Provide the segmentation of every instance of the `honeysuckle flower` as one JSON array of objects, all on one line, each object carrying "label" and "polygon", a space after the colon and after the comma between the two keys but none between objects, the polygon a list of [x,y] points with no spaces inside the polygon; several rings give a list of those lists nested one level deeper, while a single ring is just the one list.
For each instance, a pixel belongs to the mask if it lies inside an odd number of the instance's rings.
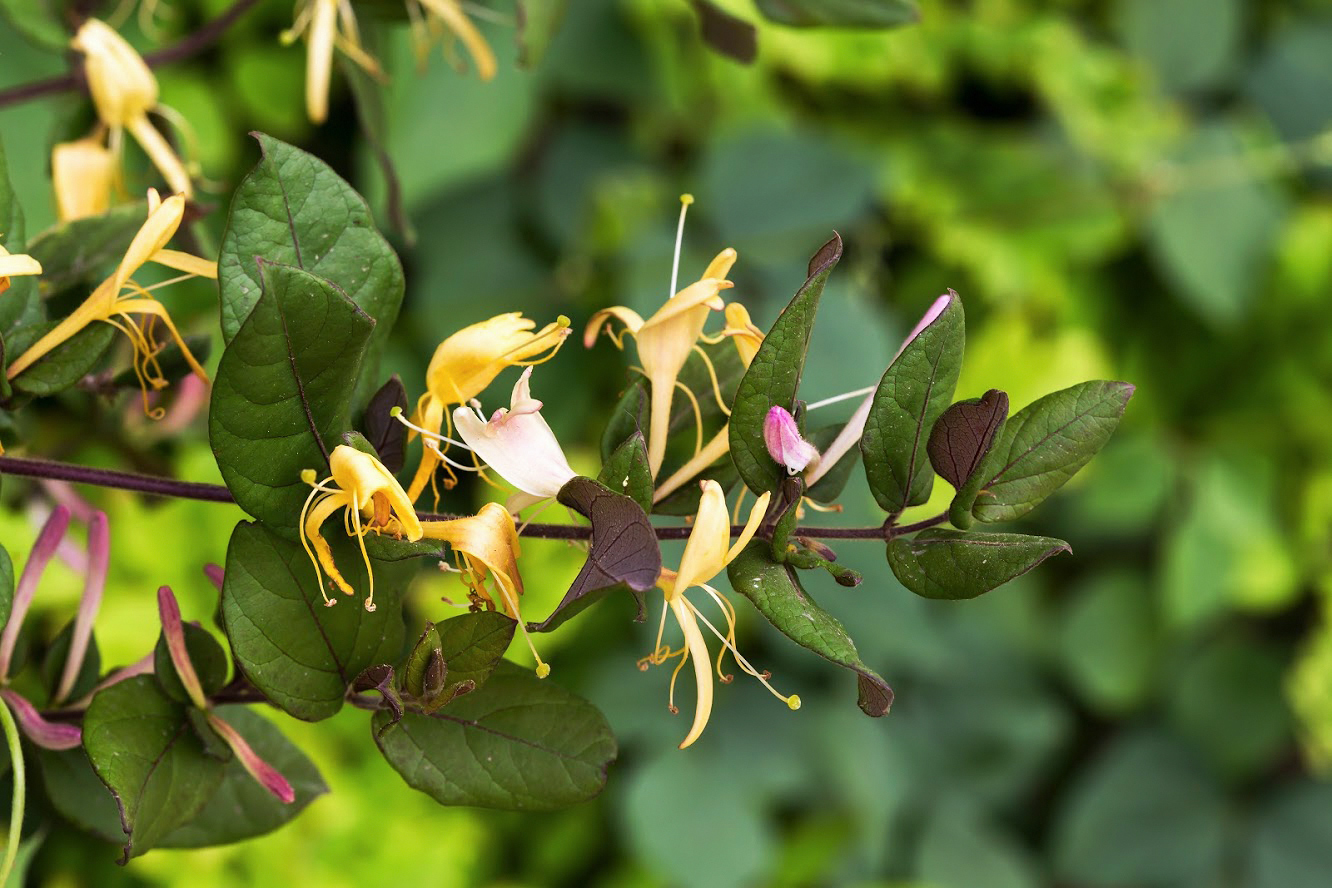
[{"label": "honeysuckle flower", "polygon": [[[726,454],[729,449],[729,421],[716,433],[712,439],[666,479],[658,483],[654,491],[653,501],[658,502],[685,485]],[[713,344],[729,339],[734,345],[744,367],[749,368],[764,338],[764,333],[753,324],[746,309],[739,303],[732,302],[726,304],[724,311],[726,327],[715,337],[702,337],[703,341]],[[729,417],[730,412],[721,401],[720,394],[716,387],[714,375],[714,392],[719,404]]]},{"label": "honeysuckle flower", "polygon": [[160,111],[158,84],[150,69],[138,52],[112,28],[100,20],[89,18],[79,29],[71,42],[71,47],[85,55],[84,69],[88,87],[100,120],[108,128],[112,153],[118,153],[122,131],[127,131],[138,142],[173,192],[192,196],[192,181],[184,165],[166,140],[147,117],[149,112]]},{"label": "honeysuckle flower", "polygon": [[479,458],[520,491],[508,503],[509,511],[515,512],[532,503],[555,497],[563,486],[575,476],[556,438],[540,411],[543,403],[530,395],[530,379],[533,368],[527,367],[514,387],[509,408],[497,410],[488,422],[474,406],[460,406],[454,411],[453,422],[462,440]]},{"label": "honeysuckle flower", "polygon": [[448,542],[454,557],[455,568],[469,591],[469,599],[474,610],[500,610],[515,620],[537,663],[536,674],[543,678],[550,674],[550,666],[542,661],[528,633],[521,615],[519,600],[524,590],[517,563],[520,552],[519,538],[514,520],[508,509],[499,503],[491,502],[482,507],[476,515],[449,520],[420,522],[424,538]]},{"label": "honeysuckle flower", "polygon": [[[724,494],[716,481],[701,481],[703,491],[697,515],[677,572],[664,568],[657,584],[663,591],[665,599],[654,651],[638,663],[641,670],[677,657],[681,658],[672,674],[670,688],[670,708],[674,713],[674,688],[676,679],[686,663],[692,660],[697,684],[696,707],[692,726],[679,747],[685,749],[699,738],[709,720],[713,698],[713,663],[700,622],[721,641],[722,647],[714,663],[718,679],[727,684],[733,678],[722,671],[722,660],[728,651],[743,671],[755,677],[771,692],[794,710],[801,706],[798,695],[782,695],[769,684],[769,673],[757,671],[737,649],[735,639],[736,612],[728,600],[710,584],[752,539],[767,509],[770,493],[763,494],[752,508],[747,523],[733,545],[730,538],[730,522]],[[726,632],[719,631],[686,596],[689,588],[700,588],[720,607],[726,622]],[[662,643],[667,610],[674,616],[684,638],[684,645],[677,651]]]},{"label": "honeysuckle flower", "polygon": [[[540,330],[535,330],[536,322],[512,311],[466,327],[446,338],[437,348],[428,367],[426,377],[427,390],[418,401],[411,422],[414,427],[411,437],[421,431],[448,445],[441,430],[449,414],[447,408],[473,400],[508,366],[534,366],[553,358],[570,332],[569,319],[563,316]],[[409,499],[416,501],[443,461],[440,448],[427,446],[408,490]],[[455,479],[445,465],[450,477],[445,486],[451,487]]]},{"label": "honeysuckle flower", "polygon": [[276,769],[259,756],[242,736],[229,723],[213,712],[208,712],[207,719],[209,724],[229,746],[247,772],[265,789],[286,805],[295,802],[295,792],[288,780]]},{"label": "honeysuckle flower", "polygon": [[0,635],[0,684],[7,680],[19,632],[27,612],[33,600],[37,586],[50,560],[55,554],[67,530],[70,518],[70,509],[58,505],[47,518],[33,546],[15,589],[8,619]]},{"label": "honeysuckle flower", "polygon": [[100,607],[108,573],[110,548],[108,519],[104,512],[98,511],[91,516],[88,526],[87,553],[84,590],[74,621],[68,652],[56,691],[52,697],[52,703],[60,703],[68,697],[82,669],[92,634],[93,624]]},{"label": "honeysuckle flower", "polygon": [[281,33],[281,43],[288,45],[304,35],[307,39],[306,97],[307,113],[312,123],[322,123],[327,119],[329,87],[335,46],[371,75],[382,79],[383,75],[378,62],[363,49],[350,0],[299,0],[292,28]]},{"label": "honeysuckle flower", "polygon": [[419,62],[423,62],[431,43],[445,31],[450,32],[458,38],[466,48],[476,67],[478,75],[484,82],[494,78],[497,68],[495,56],[489,45],[464,11],[458,0],[407,0],[407,9],[411,23],[413,44]]},{"label": "honeysuckle flower", "polygon": [[[824,452],[818,462],[808,467],[805,473],[806,486],[811,487],[853,447],[861,440],[873,401],[873,394],[877,387],[870,387],[865,397],[841,431]],[[894,362],[909,344],[939,317],[957,295],[953,290],[936,299],[904,340],[893,357]],[[834,400],[841,400],[840,396],[822,403],[830,403]]]},{"label": "honeysuckle flower", "polygon": [[52,173],[56,202],[60,221],[65,222],[103,214],[110,207],[110,196],[115,177],[115,158],[111,151],[103,145],[99,138],[91,137],[55,145],[52,152]]},{"label": "honeysuckle flower", "polygon": [[798,474],[820,458],[816,448],[801,437],[799,429],[792,414],[780,406],[773,406],[765,417],[763,432],[766,449],[774,461],[786,468],[790,475]]},{"label": "honeysuckle flower", "polygon": [[189,654],[179,607],[170,586],[161,586],[158,591],[158,603],[163,635],[173,667],[192,704],[205,713],[208,724],[230,747],[249,774],[264,788],[284,803],[293,803],[295,795],[290,783],[274,768],[261,758],[234,728],[212,710]]},{"label": "honeysuckle flower", "polygon": [[[149,214],[113,274],[100,283],[88,299],[7,366],[7,377],[12,380],[54,349],[95,321],[109,323],[128,336],[134,349],[133,365],[142,390],[145,412],[156,420],[165,414],[163,408],[148,409],[148,389],[161,390],[167,383],[156,357],[163,345],[157,341],[154,320],[160,320],[164,324],[196,376],[206,382],[208,377],[185,343],[165,308],[149,291],[194,276],[217,278],[216,263],[179,251],[167,249],[166,245],[180,226],[185,208],[185,196],[178,194],[161,201],[155,190],[148,193]],[[131,277],[149,261],[183,272],[181,276],[147,288],[136,283]]]},{"label": "honeysuckle flower", "polygon": [[81,728],[73,724],[47,721],[27,699],[11,689],[0,690],[0,696],[14,714],[20,728],[30,741],[41,748],[56,751],[68,750],[78,748],[81,743]]},{"label": "honeysuckle flower", "polygon": [[375,611],[373,571],[363,538],[369,532],[387,532],[414,542],[422,538],[422,527],[407,495],[390,472],[374,457],[347,445],[338,445],[329,457],[330,476],[317,482],[315,470],[309,469],[302,473],[302,479],[313,488],[302,509],[299,520],[303,546],[312,563],[326,606],[332,606],[337,602],[325,590],[320,569],[321,565],[335,586],[348,596],[355,592],[336,567],[329,545],[320,532],[321,525],[335,512],[346,510],[344,525],[357,539],[367,572],[368,590],[364,605],[368,612]]},{"label": "honeysuckle flower", "polygon": [[650,383],[648,459],[654,479],[660,469],[665,455],[670,413],[680,373],[689,357],[696,349],[711,311],[723,309],[724,303],[718,293],[734,285],[726,278],[737,257],[735,250],[728,247],[716,255],[699,280],[676,292],[675,287],[685,212],[694,199],[683,194],[675,254],[676,267],[672,277],[671,295],[659,310],[645,321],[636,311],[624,306],[615,306],[595,312],[585,329],[584,346],[590,348],[604,330],[617,347],[623,348],[623,332],[616,334],[611,325],[618,320],[635,340],[643,370]]},{"label": "honeysuckle flower", "polygon": [[0,245],[0,295],[10,288],[11,284],[10,278],[14,276],[41,275],[42,271],[40,263],[32,257],[26,254],[11,254],[4,247]]}]

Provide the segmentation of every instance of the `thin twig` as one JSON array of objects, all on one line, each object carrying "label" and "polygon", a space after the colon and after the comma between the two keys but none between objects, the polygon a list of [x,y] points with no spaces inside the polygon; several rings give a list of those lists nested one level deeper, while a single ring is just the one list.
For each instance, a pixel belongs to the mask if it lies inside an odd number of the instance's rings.
[{"label": "thin twig", "polygon": [[[172,46],[144,56],[144,60],[150,68],[165,65],[188,58],[200,52],[215,42],[242,16],[260,0],[237,0],[230,8],[195,32]],[[0,90],[0,108],[74,89],[84,89],[86,83],[81,64],[64,74]]]},{"label": "thin twig", "polygon": [[[64,480],[70,482],[132,491],[152,495],[224,503],[235,503],[229,490],[221,485],[181,481],[143,474],[96,468],[45,460],[0,456],[0,473],[26,477]],[[810,538],[890,540],[899,536],[943,523],[947,516],[942,514],[913,524],[896,527],[797,527],[793,534]],[[591,528],[581,525],[531,523],[524,526],[523,537],[580,541],[590,539]],[[689,525],[654,528],[658,540],[686,540],[692,529]],[[420,513],[418,518],[430,521],[449,520],[463,516],[450,514]],[[731,525],[731,536],[737,536],[743,531],[743,525]]]}]

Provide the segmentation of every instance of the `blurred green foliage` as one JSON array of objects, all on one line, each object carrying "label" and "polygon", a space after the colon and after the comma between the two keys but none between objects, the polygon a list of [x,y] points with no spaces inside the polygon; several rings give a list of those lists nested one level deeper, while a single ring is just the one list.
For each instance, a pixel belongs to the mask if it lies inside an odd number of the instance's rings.
[{"label": "blurred green foliage", "polygon": [[[840,545],[842,561],[867,576],[860,588],[819,587],[819,603],[855,629],[861,657],[897,690],[893,713],[873,722],[851,707],[842,670],[810,658],[741,607],[747,653],[806,701],[795,715],[743,682],[722,689],[708,734],[685,754],[674,749],[684,725],[665,710],[666,676],[634,669],[655,626],[634,626],[628,601],[609,600],[556,631],[545,648],[558,681],[604,708],[623,753],[597,803],[543,817],[443,809],[401,784],[371,747],[365,714],[348,711],[317,729],[284,719],[284,729],[318,764],[333,791],[277,834],[226,849],[154,852],[118,871],[114,851],[57,829],[38,851],[32,869],[48,885],[246,884],[397,885],[424,872],[435,885],[825,885],[1031,888],[1041,885],[1282,888],[1326,885],[1332,865],[1332,701],[1332,199],[1332,5],[1324,0],[983,0],[923,3],[919,24],[896,31],[804,30],[763,23],[747,0],[715,4],[759,24],[757,62],[746,68],[705,48],[685,0],[578,0],[533,70],[517,69],[511,6],[484,29],[503,60],[493,83],[459,75],[437,56],[418,74],[401,33],[388,34],[387,150],[395,161],[416,241],[399,238],[408,295],[385,361],[416,396],[433,346],[455,328],[505,310],[581,319],[611,303],[652,311],[667,289],[676,194],[697,195],[686,236],[685,279],[724,244],[739,250],[735,291],[765,329],[802,280],[807,256],[837,228],[847,252],[825,295],[804,384],[812,398],[872,383],[924,306],[950,286],[967,301],[970,342],[958,396],[1005,388],[1016,411],[1041,393],[1097,376],[1133,381],[1139,392],[1106,452],[1022,529],[1068,539],[1075,553],[976,602],[924,602],[897,586],[876,544]],[[206,56],[159,70],[164,98],[196,126],[199,160],[221,204],[256,156],[251,128],[297,142],[347,174],[381,211],[388,195],[345,88],[319,130],[303,121],[303,52],[276,43],[291,4],[262,2]],[[98,636],[104,663],[131,662],[148,649],[155,586],[171,583],[190,618],[208,621],[216,600],[198,566],[220,559],[235,509],[102,494],[96,504],[112,513],[112,578]],[[43,408],[34,452],[216,481],[199,426],[170,436],[114,419],[138,406],[74,392]],[[574,462],[593,466],[600,425],[627,377],[614,349],[569,345],[534,384]],[[88,122],[83,101],[69,95],[0,110],[12,174],[34,235],[53,219],[46,160],[49,145]],[[561,543],[526,544],[527,613],[548,614],[580,563]],[[0,87],[62,69],[60,58],[0,32]],[[36,531],[17,506],[23,485],[6,480],[0,529],[18,563]],[[72,574],[53,571],[40,592],[51,633],[68,618],[79,590]],[[227,3],[171,3],[163,39],[187,33]],[[420,616],[440,620],[455,583],[430,576],[412,595]],[[175,316],[203,330],[217,317],[205,287]],[[875,514],[868,492],[853,483],[840,523],[864,523]],[[196,235],[215,244],[222,222],[214,213]]]}]

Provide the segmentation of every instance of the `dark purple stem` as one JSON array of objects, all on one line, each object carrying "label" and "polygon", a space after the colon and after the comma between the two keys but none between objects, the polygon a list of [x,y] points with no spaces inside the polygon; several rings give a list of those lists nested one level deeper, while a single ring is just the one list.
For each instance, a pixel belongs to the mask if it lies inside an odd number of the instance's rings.
[{"label": "dark purple stem", "polygon": [[[185,59],[194,55],[211,45],[242,16],[260,0],[237,0],[228,10],[192,34],[172,46],[144,56],[145,62],[152,68]],[[73,70],[61,75],[12,87],[6,90],[0,90],[0,108],[86,86],[81,65]]]},{"label": "dark purple stem", "polygon": [[[127,472],[92,468],[52,461],[0,456],[0,475],[9,474],[27,477],[57,479],[154,495],[234,504],[234,499],[224,486],[204,483],[186,482]],[[946,513],[913,524],[896,527],[798,527],[793,534],[810,538],[888,540],[919,530],[945,523]],[[591,528],[579,525],[528,523],[521,534],[529,538],[564,540],[588,540]],[[654,528],[659,540],[685,540],[693,528],[683,525]],[[447,514],[419,513],[420,520],[450,520],[461,516]],[[731,536],[738,536],[744,528],[740,525],[731,525]]]}]

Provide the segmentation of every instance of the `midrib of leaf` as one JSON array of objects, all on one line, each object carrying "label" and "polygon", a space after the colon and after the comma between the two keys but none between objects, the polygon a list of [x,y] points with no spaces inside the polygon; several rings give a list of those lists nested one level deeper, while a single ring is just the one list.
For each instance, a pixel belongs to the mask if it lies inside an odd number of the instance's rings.
[{"label": "midrib of leaf", "polygon": [[[1060,434],[1068,427],[1091,413],[1095,404],[1073,417],[1066,423],[1048,433],[1030,446],[1006,465],[988,482],[987,486],[992,485],[1000,481],[1004,474],[1015,466],[1044,443]],[[1021,430],[1017,430],[1014,435],[1015,439]]]}]

